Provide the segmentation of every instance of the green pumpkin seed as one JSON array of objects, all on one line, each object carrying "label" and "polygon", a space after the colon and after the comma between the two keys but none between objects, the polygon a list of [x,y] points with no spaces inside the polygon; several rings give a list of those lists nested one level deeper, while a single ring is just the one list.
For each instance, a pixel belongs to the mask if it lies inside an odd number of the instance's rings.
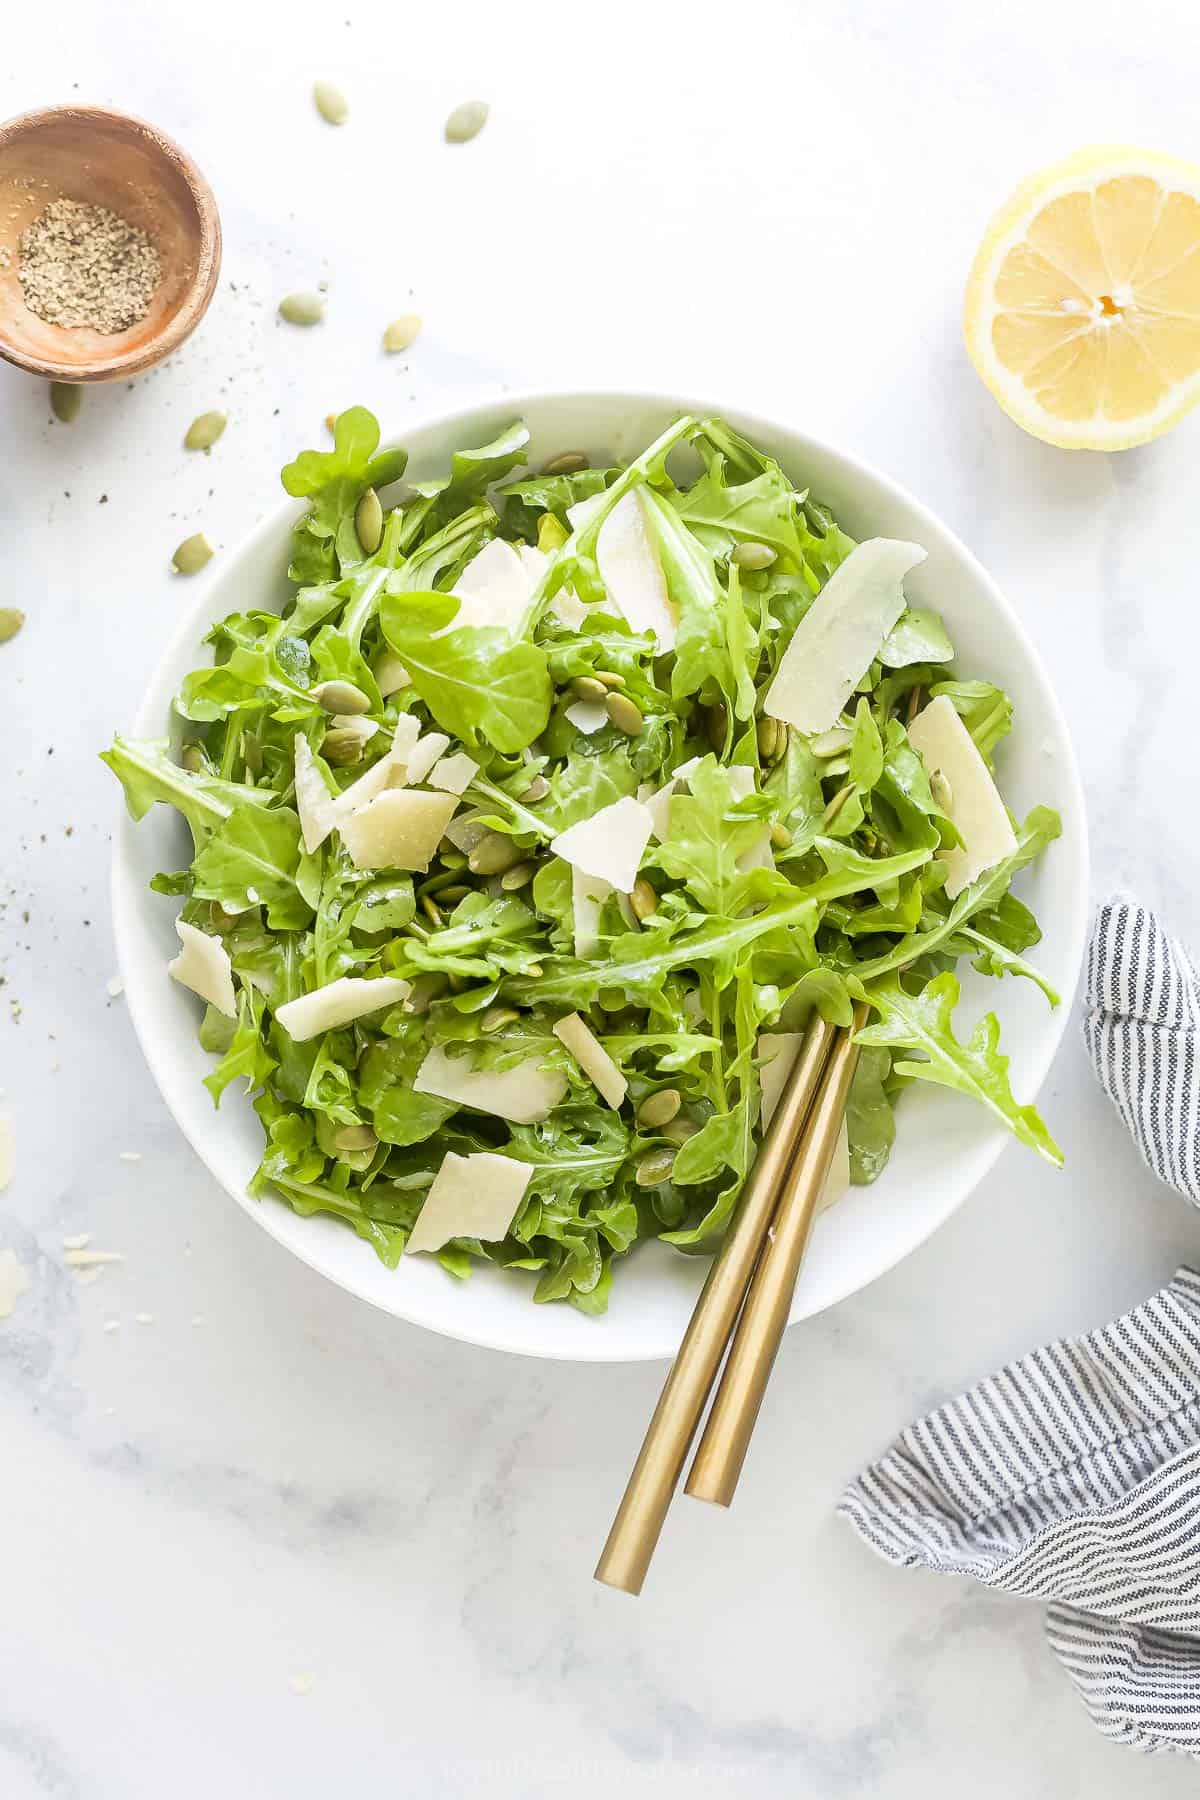
[{"label": "green pumpkin seed", "polygon": [[552,476],[575,473],[589,467],[588,457],[583,452],[567,451],[553,458],[543,465],[542,474]]},{"label": "green pumpkin seed", "polygon": [[763,716],[759,719],[756,729],[757,744],[761,757],[769,761],[774,757],[776,745],[778,740],[777,723],[773,718]]},{"label": "green pumpkin seed", "polygon": [[930,790],[934,801],[942,813],[948,815],[953,805],[953,790],[950,782],[941,769],[936,769],[930,779]]},{"label": "green pumpkin seed", "polygon": [[384,516],[382,504],[374,487],[368,487],[359,499],[355,512],[355,530],[364,555],[371,556],[378,550],[382,539],[384,524]]},{"label": "green pumpkin seed", "polygon": [[336,1149],[344,1152],[373,1151],[378,1145],[379,1141],[373,1129],[365,1124],[355,1124],[342,1127],[336,1133],[333,1140]]},{"label": "green pumpkin seed", "polygon": [[487,104],[481,101],[475,100],[463,103],[454,109],[445,123],[444,134],[447,142],[458,144],[468,142],[480,132],[487,120],[489,111]]},{"label": "green pumpkin seed", "polygon": [[637,1122],[648,1129],[656,1129],[665,1125],[678,1114],[683,1100],[679,1091],[673,1088],[665,1088],[651,1095],[639,1107],[636,1114]]},{"label": "green pumpkin seed", "polygon": [[661,1134],[677,1145],[681,1145],[697,1133],[700,1128],[697,1122],[685,1116],[679,1116],[668,1122],[662,1129]]},{"label": "green pumpkin seed", "polygon": [[64,423],[72,422],[79,415],[82,399],[82,388],[79,384],[58,382],[50,382],[50,403],[53,414],[58,421]]},{"label": "green pumpkin seed", "polygon": [[669,1180],[673,1170],[676,1152],[667,1150],[656,1150],[641,1158],[635,1166],[634,1177],[638,1186],[647,1188],[660,1185]]},{"label": "green pumpkin seed", "polygon": [[845,804],[854,791],[854,783],[847,783],[834,796],[825,809],[823,815],[823,823],[827,826],[831,825],[840,813]]},{"label": "green pumpkin seed", "polygon": [[390,323],[383,333],[382,345],[386,353],[399,353],[409,348],[419,334],[422,327],[422,318],[416,314],[408,314],[400,317]]},{"label": "green pumpkin seed", "polygon": [[480,1031],[489,1035],[493,1034],[519,1019],[520,1015],[516,1009],[503,1006],[495,1006],[487,1009],[480,1018]]},{"label": "green pumpkin seed", "polygon": [[719,754],[723,753],[726,739],[727,727],[727,711],[723,702],[716,702],[704,708],[706,733],[711,746]]},{"label": "green pumpkin seed", "polygon": [[522,803],[532,804],[546,797],[550,790],[549,783],[544,776],[538,774],[519,798]]},{"label": "green pumpkin seed", "polygon": [[201,746],[196,742],[189,742],[182,747],[180,755],[180,766],[188,773],[199,774],[204,770],[205,762]]},{"label": "green pumpkin seed", "polygon": [[752,541],[737,544],[732,553],[731,559],[740,569],[753,572],[764,570],[772,565],[777,559],[777,552],[764,544]]},{"label": "green pumpkin seed", "polygon": [[339,679],[322,682],[310,690],[312,696],[323,709],[333,714],[360,715],[371,711],[371,702],[368,696],[352,683]]},{"label": "green pumpkin seed", "polygon": [[848,749],[851,741],[851,733],[844,728],[836,727],[812,737],[809,747],[814,757],[820,760],[830,760]]},{"label": "green pumpkin seed", "polygon": [[625,685],[625,677],[613,671],[595,670],[595,679],[609,689],[622,689]]},{"label": "green pumpkin seed", "polygon": [[500,832],[490,831],[474,846],[468,857],[468,866],[473,874],[501,875],[525,859],[526,852],[514,843],[512,838]]},{"label": "green pumpkin seed", "polygon": [[172,561],[175,570],[182,575],[191,575],[202,569],[214,554],[213,547],[204,533],[200,532],[189,537],[179,544],[173,554]]},{"label": "green pumpkin seed", "polygon": [[572,691],[579,700],[595,704],[603,704],[608,697],[608,690],[603,683],[591,677],[579,677],[572,682]]},{"label": "green pumpkin seed", "polygon": [[326,308],[326,300],[320,293],[298,292],[289,295],[280,301],[278,311],[280,318],[289,323],[299,326],[314,326],[323,320]]},{"label": "green pumpkin seed", "polygon": [[202,414],[195,418],[189,427],[184,440],[184,447],[191,451],[209,451],[223,434],[227,424],[227,415],[219,411],[211,411]]},{"label": "green pumpkin seed", "polygon": [[533,880],[537,872],[537,864],[530,860],[519,863],[502,874],[500,880],[501,889],[505,892],[516,892],[529,885]]},{"label": "green pumpkin seed", "polygon": [[650,917],[658,910],[659,896],[649,881],[639,876],[630,895],[630,904],[635,915],[640,922]]},{"label": "green pumpkin seed", "polygon": [[455,904],[466,897],[475,890],[464,884],[460,882],[450,884],[440,889],[439,894],[439,900]]},{"label": "green pumpkin seed", "polygon": [[25,613],[15,608],[6,607],[0,609],[0,643],[9,641],[17,635],[25,621]]},{"label": "green pumpkin seed", "polygon": [[626,735],[636,737],[643,729],[645,721],[641,710],[629,696],[616,692],[608,693],[606,704],[607,715],[612,725]]},{"label": "green pumpkin seed", "polygon": [[321,754],[330,765],[336,767],[350,767],[362,760],[365,739],[361,733],[349,727],[340,727],[326,733],[321,745]]},{"label": "green pumpkin seed", "polygon": [[782,850],[789,848],[793,842],[792,833],[785,825],[777,821],[770,827],[770,840],[773,847]]},{"label": "green pumpkin seed", "polygon": [[432,896],[427,894],[422,897],[421,903],[422,909],[431,924],[436,928],[440,928],[444,922],[444,917]]},{"label": "green pumpkin seed", "polygon": [[468,865],[466,855],[454,848],[449,847],[439,850],[439,859],[444,869],[456,872],[464,871]]},{"label": "green pumpkin seed", "polygon": [[319,114],[329,125],[340,126],[347,121],[349,110],[347,101],[341,90],[334,84],[328,81],[318,80],[313,86],[313,100]]}]

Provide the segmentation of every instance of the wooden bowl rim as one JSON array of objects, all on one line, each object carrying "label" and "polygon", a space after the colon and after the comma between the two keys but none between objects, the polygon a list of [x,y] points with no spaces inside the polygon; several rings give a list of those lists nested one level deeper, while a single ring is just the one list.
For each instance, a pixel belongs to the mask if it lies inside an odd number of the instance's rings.
[{"label": "wooden bowl rim", "polygon": [[211,187],[189,154],[157,126],[137,116],[101,106],[67,104],[35,109],[0,123],[0,149],[48,124],[77,122],[85,126],[113,125],[141,136],[181,175],[195,206],[199,230],[195,269],[191,282],[175,314],[152,339],[132,350],[82,364],[32,356],[6,340],[0,324],[0,357],[36,376],[76,384],[107,380],[138,373],[162,360],[183,342],[199,322],[211,302],[220,272],[222,245],[220,218]]}]

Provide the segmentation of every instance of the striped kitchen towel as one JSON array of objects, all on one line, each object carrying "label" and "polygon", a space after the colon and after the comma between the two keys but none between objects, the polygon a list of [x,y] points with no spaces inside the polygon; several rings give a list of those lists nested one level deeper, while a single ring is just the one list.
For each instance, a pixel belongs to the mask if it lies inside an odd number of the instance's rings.
[{"label": "striped kitchen towel", "polygon": [[1083,1026],[1085,1043],[1101,1083],[1128,1126],[1143,1157],[1157,1176],[1200,1205],[1200,979],[1186,949],[1166,932],[1151,912],[1133,899],[1117,897],[1100,907],[1088,951],[1087,1010]]},{"label": "striped kitchen towel", "polygon": [[1200,1272],[1182,1268],[1168,1286],[1132,1311],[1088,1336],[1043,1347],[913,1424],[845,1493],[838,1508],[872,1548],[894,1565],[975,1577],[989,1587],[1049,1602],[1048,1637],[1101,1731],[1146,1752],[1172,1751],[1200,1758]]},{"label": "striped kitchen towel", "polygon": [[[1200,1759],[1200,1273],[1185,1268],[1157,1295],[1091,1335],[1046,1346],[915,1423],[845,1492],[839,1509],[870,1545],[891,1563],[974,1577],[991,1587],[1048,1602],[1048,1636],[1097,1726],[1108,1735],[1146,1752],[1172,1751]],[[1200,1205],[1200,981],[1188,953],[1140,903],[1120,896],[1100,908],[1090,944],[1084,1040],[1100,1080],[1155,1174]]]}]

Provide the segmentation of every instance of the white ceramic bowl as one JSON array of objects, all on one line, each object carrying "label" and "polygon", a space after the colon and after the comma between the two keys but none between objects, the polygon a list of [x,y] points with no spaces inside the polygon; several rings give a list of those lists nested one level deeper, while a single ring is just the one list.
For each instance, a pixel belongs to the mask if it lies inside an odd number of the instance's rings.
[{"label": "white ceramic bowl", "polygon": [[[1014,612],[967,549],[917,500],[861,462],[780,423],[680,397],[642,394],[533,394],[507,398],[404,428],[413,479],[442,472],[453,448],[484,443],[515,417],[524,417],[532,432],[531,466],[567,449],[582,449],[604,463],[636,454],[681,411],[718,412],[778,459],[797,483],[809,486],[854,536],[885,535],[919,542],[930,554],[906,583],[910,599],[943,613],[958,651],[958,668],[999,682],[1014,699],[1018,728],[999,750],[998,775],[1009,806],[1020,817],[1038,801],[1060,809],[1064,834],[1018,884],[1045,931],[1035,957],[1065,998],[1055,1013],[1030,983],[990,981],[964,970],[964,1006],[999,1012],[1016,1090],[1023,1099],[1037,1095],[1066,1025],[1086,927],[1086,838],[1082,792],[1064,721],[1041,663]],[[247,1101],[231,1087],[218,1113],[201,1083],[211,1064],[197,1042],[198,1002],[165,975],[176,949],[172,904],[147,888],[153,873],[187,863],[187,828],[162,805],[135,826],[122,811],[114,846],[114,920],[127,1001],[148,1063],[180,1127],[219,1183],[279,1242],[336,1283],[398,1317],[468,1341],[540,1357],[627,1362],[674,1354],[703,1277],[706,1263],[652,1243],[619,1264],[607,1317],[594,1320],[565,1305],[534,1305],[528,1278],[485,1267],[460,1284],[427,1258],[406,1259],[395,1272],[385,1269],[368,1246],[329,1217],[300,1218],[281,1202],[248,1198],[245,1185],[260,1157],[261,1128]],[[922,1084],[902,1097],[895,1150],[884,1176],[870,1189],[856,1189],[817,1222],[792,1310],[792,1321],[814,1314],[863,1287],[912,1251],[965,1200],[1010,1140],[979,1108],[946,1091]],[[134,727],[135,735],[160,736],[167,730],[171,700],[184,674],[201,660],[200,643],[210,624],[231,610],[281,605],[286,596],[287,540],[297,509],[284,504],[234,556],[217,565],[156,669]]]}]

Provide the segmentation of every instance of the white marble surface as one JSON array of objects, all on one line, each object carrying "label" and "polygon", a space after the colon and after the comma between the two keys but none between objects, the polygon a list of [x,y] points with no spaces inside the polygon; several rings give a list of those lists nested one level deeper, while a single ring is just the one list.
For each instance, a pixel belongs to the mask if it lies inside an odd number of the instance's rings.
[{"label": "white marble surface", "polygon": [[[1017,0],[998,10],[939,0],[835,6],[493,5],[126,3],[117,11],[63,1],[6,13],[0,113],[78,95],[149,115],[191,147],[217,187],[228,239],[221,293],[201,334],[169,366],[133,386],[88,394],[77,425],[51,426],[38,384],[0,372],[0,498],[5,598],[27,606],[29,625],[0,655],[5,720],[0,998],[0,1076],[19,1127],[19,1175],[0,1201],[0,1241],[30,1265],[35,1284],[0,1332],[0,1792],[6,1800],[142,1800],[143,1796],[497,1795],[734,1794],[1054,1800],[1192,1792],[1187,1765],[1139,1761],[1095,1735],[1044,1645],[1035,1609],[876,1563],[831,1512],[843,1481],[911,1415],[1044,1337],[1099,1322],[1200,1253],[1196,1217],[1145,1173],[1091,1080],[1072,1030],[1043,1099],[1070,1159],[1059,1178],[1014,1148],[955,1221],[889,1278],[789,1337],[738,1505],[729,1517],[680,1503],[640,1603],[595,1587],[590,1570],[662,1375],[659,1368],[540,1366],[438,1341],[355,1303],[288,1259],[213,1186],[167,1118],[106,979],[114,972],[105,884],[114,792],[95,754],[125,719],[188,591],[164,571],[173,544],[200,526],[227,548],[278,498],[274,470],[334,406],[366,399],[396,433],[417,408],[537,383],[678,386],[788,415],[872,458],[940,509],[1005,584],[1050,663],[1076,734],[1092,810],[1096,890],[1134,882],[1199,937],[1200,840],[1194,832],[1200,417],[1158,445],[1110,460],[1039,447],[1003,420],[966,365],[956,321],[964,273],[989,211],[1026,169],[1091,139],[1129,139],[1196,154],[1194,6]],[[82,1288],[62,1269],[62,1235],[85,1230],[129,1260]],[[279,294],[330,276],[329,323],[308,334],[274,324]],[[493,103],[485,136],[459,151],[440,144],[444,114],[473,93]],[[307,91],[315,75],[343,81],[354,115],[339,134],[314,118]],[[179,450],[190,417],[220,404],[234,421],[210,460]],[[381,325],[413,305],[428,323],[410,358],[383,360]]]}]

